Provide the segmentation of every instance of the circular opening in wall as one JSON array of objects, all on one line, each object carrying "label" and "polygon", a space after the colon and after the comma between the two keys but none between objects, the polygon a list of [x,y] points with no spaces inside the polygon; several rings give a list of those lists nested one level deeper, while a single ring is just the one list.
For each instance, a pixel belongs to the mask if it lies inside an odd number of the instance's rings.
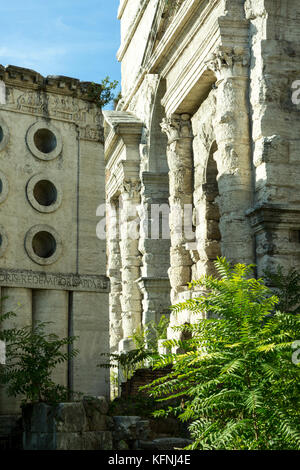
[{"label": "circular opening in wall", "polygon": [[45,153],[47,154],[52,152],[56,147],[57,145],[57,141],[56,137],[53,132],[48,129],[42,128],[43,129],[38,129],[34,135],[34,143],[37,148],[40,152]]},{"label": "circular opening in wall", "polygon": [[51,181],[47,180],[41,180],[36,183],[34,187],[33,192],[34,197],[39,204],[43,206],[50,206],[56,202],[57,200],[57,190],[55,186]]},{"label": "circular opening in wall", "polygon": [[2,142],[4,134],[3,135],[3,130],[1,126],[0,127],[0,144]]},{"label": "circular opening in wall", "polygon": [[56,249],[56,241],[52,234],[48,232],[44,231],[39,231],[41,232],[36,233],[33,238],[32,241],[32,248],[34,252],[38,257],[43,258],[49,258],[55,253]]}]

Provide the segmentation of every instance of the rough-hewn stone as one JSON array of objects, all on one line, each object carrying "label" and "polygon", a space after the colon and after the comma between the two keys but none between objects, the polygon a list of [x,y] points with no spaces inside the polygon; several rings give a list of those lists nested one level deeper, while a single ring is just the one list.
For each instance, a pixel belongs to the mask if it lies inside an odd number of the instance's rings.
[{"label": "rough-hewn stone", "polygon": [[82,402],[63,403],[56,405],[48,405],[43,403],[31,405],[27,405],[23,410],[23,446],[25,450],[108,450],[112,449],[112,429],[107,415],[108,405],[105,397],[92,398],[85,398]]}]

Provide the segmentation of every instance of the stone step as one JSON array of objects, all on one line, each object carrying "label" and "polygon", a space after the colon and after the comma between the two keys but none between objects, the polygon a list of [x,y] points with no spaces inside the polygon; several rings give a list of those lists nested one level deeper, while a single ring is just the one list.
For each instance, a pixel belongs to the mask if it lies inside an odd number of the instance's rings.
[{"label": "stone step", "polygon": [[137,442],[137,449],[146,450],[172,450],[181,449],[193,443],[188,439],[177,437],[165,437],[163,438],[158,438],[151,441],[145,441],[141,440]]}]

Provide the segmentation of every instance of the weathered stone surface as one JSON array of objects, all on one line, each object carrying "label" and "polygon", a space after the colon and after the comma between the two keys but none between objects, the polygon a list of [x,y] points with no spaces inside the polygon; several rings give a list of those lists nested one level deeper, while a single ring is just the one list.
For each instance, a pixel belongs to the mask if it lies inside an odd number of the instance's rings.
[{"label": "weathered stone surface", "polygon": [[133,441],[131,440],[147,439],[150,433],[149,422],[148,420],[144,420],[137,416],[113,416],[115,426],[114,437],[116,441],[124,440],[128,440]]},{"label": "weathered stone surface", "polygon": [[192,443],[192,441],[188,439],[172,437],[164,437],[166,438],[161,438],[155,439],[151,441],[146,441],[140,440],[138,443],[139,448],[143,450],[171,450],[182,449]]},{"label": "weathered stone surface", "polygon": [[[118,57],[122,64],[122,99],[106,119],[109,135],[106,141],[107,193],[109,203],[119,197],[124,180],[134,180],[137,191],[131,191],[128,199],[143,206],[138,245],[130,242],[119,264],[115,258],[118,248],[110,244],[112,264],[118,265],[122,273],[122,285],[111,294],[114,320],[124,315],[124,330],[111,328],[116,342],[128,337],[137,324],[144,324],[148,318],[156,319],[160,306],[157,293],[144,279],[168,276],[170,280],[170,301],[177,302],[185,291],[187,282],[204,274],[215,274],[214,262],[218,256],[226,256],[231,262],[255,263],[260,271],[279,262],[286,267],[300,267],[300,244],[289,240],[288,231],[298,230],[297,216],[289,217],[289,210],[300,211],[300,163],[299,156],[300,62],[299,22],[300,6],[298,1],[280,2],[275,9],[272,1],[261,0],[205,2],[180,1],[174,9],[165,10],[161,1],[120,2],[121,44]],[[169,245],[147,235],[147,228],[152,224],[151,206],[157,199],[169,204]],[[282,206],[282,219],[278,222],[262,219],[250,210],[268,205]],[[189,229],[193,236],[182,231],[184,207],[191,204],[193,216]],[[137,281],[143,296],[129,298],[127,290]],[[118,306],[116,302],[121,290],[124,304]],[[128,128],[126,138],[124,134],[125,123]],[[186,321],[193,320],[184,312]],[[170,327],[168,335],[176,335]],[[161,291],[162,306],[165,293]],[[171,315],[172,325],[177,320]]]},{"label": "weathered stone surface", "polygon": [[87,430],[87,419],[84,407],[82,402],[76,402],[74,403],[64,403],[58,405],[55,414],[55,420],[56,428],[57,432],[62,433],[74,433]]},{"label": "weathered stone surface", "polygon": [[32,405],[28,405],[22,408],[23,428],[25,432],[39,433],[51,433],[55,431],[55,416],[56,410],[53,406],[43,403],[38,403],[33,406]]},{"label": "weathered stone surface", "polygon": [[[67,362],[58,365],[52,378],[59,384],[67,385],[67,377],[77,391],[94,395],[105,394],[109,397],[108,372],[93,366],[101,353],[109,350],[109,337],[108,306],[109,282],[105,272],[106,259],[105,240],[96,237],[97,218],[96,214],[97,207],[105,202],[105,180],[103,142],[103,119],[102,112],[88,93],[89,84],[72,78],[57,76],[42,77],[39,73],[21,67],[0,65],[0,82],[1,94],[0,111],[0,204],[1,208],[0,239],[0,283],[2,312],[13,311],[17,313],[16,318],[5,321],[3,327],[8,328],[13,324],[20,328],[39,321],[52,322],[45,327],[47,332],[57,334],[61,337],[69,335],[68,324],[74,325],[73,333],[88,346],[78,345],[79,355],[73,359],[73,367],[68,368]],[[20,413],[20,400],[8,397],[5,389],[0,387],[0,414]]]},{"label": "weathered stone surface", "polygon": [[105,431],[107,428],[107,417],[106,415],[108,411],[108,404],[105,397],[100,397],[96,398],[91,398],[93,399],[86,398],[83,400],[83,404],[87,421],[87,429],[90,431]]},{"label": "weathered stone surface", "polygon": [[23,409],[23,446],[25,450],[111,450],[113,446],[112,441],[112,433],[113,427],[107,415],[108,407],[105,397],[100,397],[96,398],[86,399],[82,402],[70,403],[63,403],[56,406],[52,406],[41,404],[29,405]]}]

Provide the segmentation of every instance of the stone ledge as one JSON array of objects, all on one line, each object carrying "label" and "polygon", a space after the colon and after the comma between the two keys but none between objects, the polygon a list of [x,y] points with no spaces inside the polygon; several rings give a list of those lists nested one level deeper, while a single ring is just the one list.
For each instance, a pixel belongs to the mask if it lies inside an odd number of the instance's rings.
[{"label": "stone ledge", "polygon": [[76,97],[87,101],[94,102],[96,99],[89,97],[88,89],[92,82],[82,82],[78,79],[64,76],[50,76],[45,77],[33,70],[11,65],[6,66],[0,65],[0,79],[7,85],[15,86],[20,86],[23,88],[29,88],[38,90],[42,89],[47,92],[51,92]]},{"label": "stone ledge", "polygon": [[66,274],[59,273],[19,270],[10,270],[0,269],[0,286],[5,287],[20,287],[56,290],[66,290],[88,292],[109,292],[110,286],[109,279],[104,275],[90,275],[66,273]]}]

